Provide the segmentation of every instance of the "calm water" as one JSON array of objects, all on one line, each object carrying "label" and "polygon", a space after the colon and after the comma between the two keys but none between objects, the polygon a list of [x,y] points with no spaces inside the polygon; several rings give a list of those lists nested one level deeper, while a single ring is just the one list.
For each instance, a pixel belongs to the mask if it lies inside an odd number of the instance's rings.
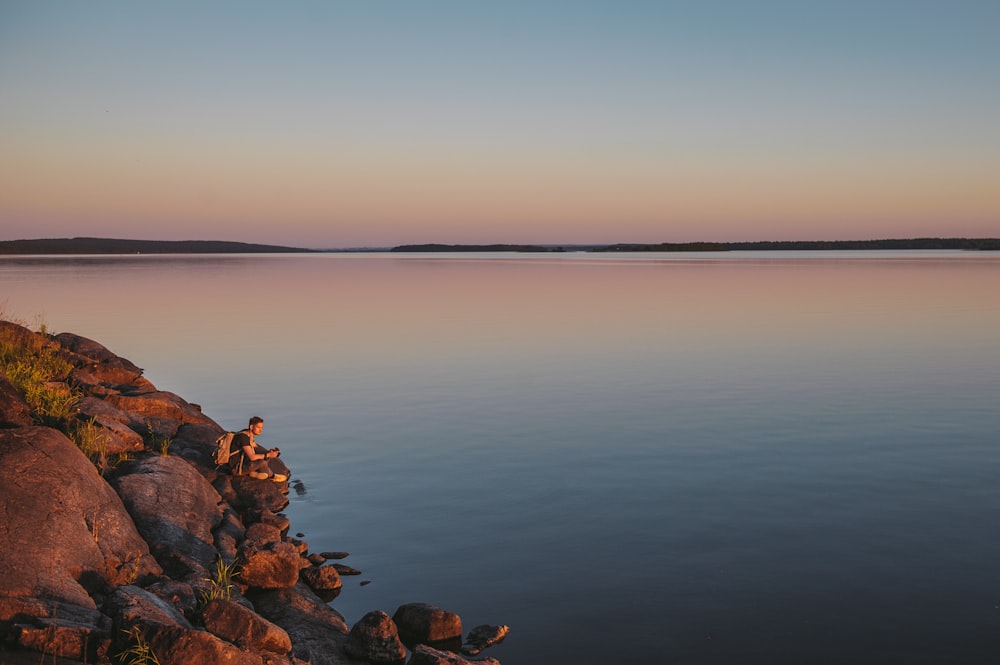
[{"label": "calm water", "polygon": [[363,570],[332,604],[352,623],[367,611],[423,600],[460,613],[467,629],[481,623],[508,623],[512,636],[488,653],[508,665],[543,663],[996,663],[1000,652],[1000,255],[981,253],[816,253],[710,255],[378,255],[0,258],[0,300],[7,316],[91,337],[140,365],[159,388],[176,392],[231,429],[257,413],[267,420],[263,441],[280,446],[306,492],[293,495],[288,514],[315,550],[340,549],[353,553],[346,562]]}]

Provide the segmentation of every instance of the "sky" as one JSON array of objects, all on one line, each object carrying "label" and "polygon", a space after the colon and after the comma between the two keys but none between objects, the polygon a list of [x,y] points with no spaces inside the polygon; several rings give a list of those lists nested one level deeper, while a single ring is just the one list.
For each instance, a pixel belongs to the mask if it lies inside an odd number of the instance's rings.
[{"label": "sky", "polygon": [[756,0],[562,1],[412,0],[188,2],[1,0],[0,5],[0,240],[84,236],[173,240],[231,240],[320,248],[383,247],[412,243],[585,243],[851,239],[1000,236],[1000,3],[995,0]]}]

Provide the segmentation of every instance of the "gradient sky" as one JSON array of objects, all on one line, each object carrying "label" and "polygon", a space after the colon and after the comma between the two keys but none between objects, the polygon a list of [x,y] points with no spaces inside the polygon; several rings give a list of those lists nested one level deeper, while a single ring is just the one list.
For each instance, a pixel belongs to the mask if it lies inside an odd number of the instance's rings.
[{"label": "gradient sky", "polygon": [[0,4],[0,240],[68,236],[239,240],[313,247],[387,246],[421,242],[660,242],[1000,235],[1000,3],[995,0],[883,0],[495,1],[136,2],[4,0]]}]

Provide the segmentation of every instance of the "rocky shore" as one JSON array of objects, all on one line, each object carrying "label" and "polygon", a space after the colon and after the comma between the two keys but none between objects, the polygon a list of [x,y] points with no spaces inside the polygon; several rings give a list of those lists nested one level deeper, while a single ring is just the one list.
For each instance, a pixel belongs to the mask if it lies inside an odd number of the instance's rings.
[{"label": "rocky shore", "polygon": [[[477,626],[464,637],[460,616],[435,606],[415,602],[396,608],[393,615],[376,609],[351,626],[329,603],[341,591],[341,576],[359,571],[332,561],[346,555],[341,552],[311,553],[306,541],[289,535],[287,484],[232,475],[214,464],[210,453],[224,428],[176,394],[156,389],[138,367],[91,340],[67,332],[52,336],[0,320],[0,507],[0,664],[175,664],[230,663],[248,665],[397,663],[428,664],[498,663],[478,654],[507,635],[507,626]],[[25,354],[38,365],[49,364],[57,369],[28,380]]]}]

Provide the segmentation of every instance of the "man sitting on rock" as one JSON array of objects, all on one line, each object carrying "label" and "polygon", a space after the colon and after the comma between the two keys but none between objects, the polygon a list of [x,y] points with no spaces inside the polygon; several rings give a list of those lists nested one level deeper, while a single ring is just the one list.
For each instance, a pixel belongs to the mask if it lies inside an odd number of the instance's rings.
[{"label": "man sitting on rock", "polygon": [[230,459],[231,464],[237,473],[246,473],[252,478],[264,480],[269,479],[275,482],[284,482],[288,480],[290,472],[286,465],[278,459],[279,453],[277,448],[269,450],[257,444],[255,437],[262,432],[264,422],[262,418],[255,416],[250,418],[248,428],[239,432],[234,435],[231,446],[232,455]]}]

